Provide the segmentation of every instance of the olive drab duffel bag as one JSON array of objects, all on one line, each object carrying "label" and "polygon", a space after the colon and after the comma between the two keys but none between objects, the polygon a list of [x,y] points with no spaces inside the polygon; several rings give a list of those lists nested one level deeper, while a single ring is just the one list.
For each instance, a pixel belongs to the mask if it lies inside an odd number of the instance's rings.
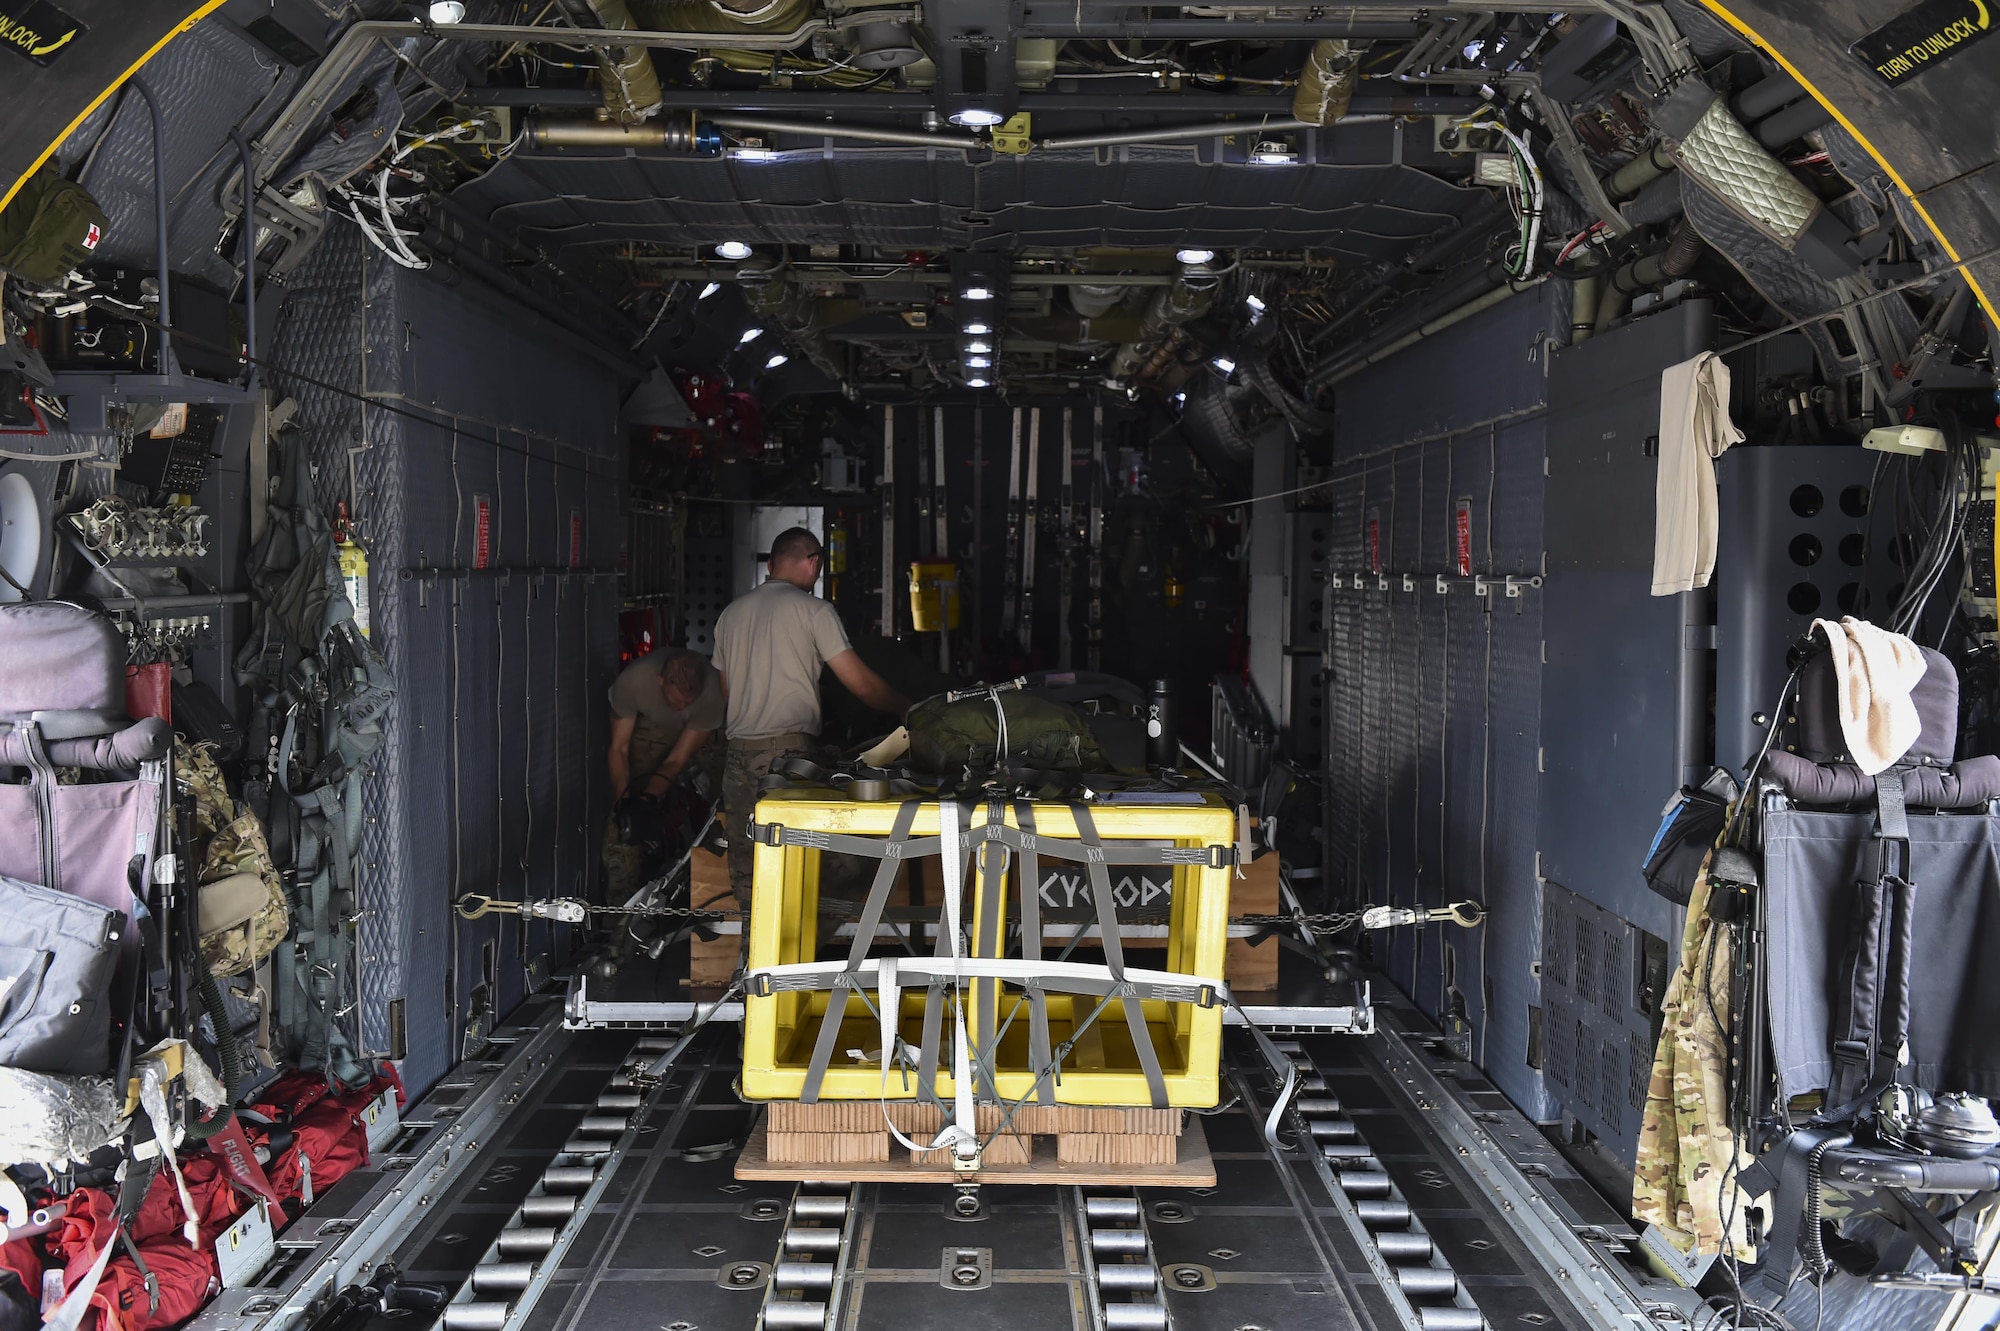
[{"label": "olive drab duffel bag", "polygon": [[1074,705],[1025,691],[1010,691],[953,701],[943,695],[918,703],[907,716],[911,765],[921,771],[948,774],[967,767],[978,768],[1012,760],[1040,769],[1073,772],[1106,772],[1112,768],[1087,720]]},{"label": "olive drab duffel bag", "polygon": [[93,255],[104,235],[109,221],[100,205],[83,187],[66,179],[51,166],[45,166],[26,181],[5,208],[0,210],[0,268],[31,283],[56,283]]}]

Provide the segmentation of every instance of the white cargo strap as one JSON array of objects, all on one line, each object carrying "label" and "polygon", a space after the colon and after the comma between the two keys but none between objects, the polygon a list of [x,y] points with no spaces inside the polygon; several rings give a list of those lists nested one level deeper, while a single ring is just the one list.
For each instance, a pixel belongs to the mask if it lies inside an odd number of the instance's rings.
[{"label": "white cargo strap", "polygon": [[877,985],[881,1040],[881,1065],[880,1102],[885,1125],[896,1142],[913,1151],[923,1151],[930,1148],[903,1135],[890,1116],[887,1105],[889,1079],[892,1067],[900,1055],[899,1011],[901,986],[897,958],[887,957],[878,962]]},{"label": "white cargo strap", "polygon": [[989,978],[1049,992],[1100,997],[1111,995],[1193,1004],[1203,1008],[1229,1004],[1232,995],[1225,981],[1180,972],[1126,968],[1120,977],[1103,964],[1047,960],[1028,962],[1019,958],[908,957],[867,959],[851,972],[844,961],[778,964],[747,973],[746,988],[752,996],[834,989],[851,973],[865,989],[880,987],[880,966],[893,960],[899,984],[905,987]]},{"label": "white cargo strap", "polygon": [[933,1144],[934,1149],[949,1145],[959,1160],[975,1160],[980,1152],[976,1128],[976,1101],[970,1066],[970,1041],[967,1026],[963,941],[961,933],[964,858],[959,825],[960,805],[950,799],[939,803],[944,910],[954,982],[954,1120],[940,1131]]}]

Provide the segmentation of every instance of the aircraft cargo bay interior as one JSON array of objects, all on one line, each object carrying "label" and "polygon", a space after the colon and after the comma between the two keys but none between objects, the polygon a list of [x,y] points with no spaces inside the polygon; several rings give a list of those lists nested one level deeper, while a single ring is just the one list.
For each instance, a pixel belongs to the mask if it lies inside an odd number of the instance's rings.
[{"label": "aircraft cargo bay interior", "polygon": [[1982,0],[1214,0],[0,0],[0,1331],[1877,1331],[2000,1326],[2000,527],[2000,41]]}]

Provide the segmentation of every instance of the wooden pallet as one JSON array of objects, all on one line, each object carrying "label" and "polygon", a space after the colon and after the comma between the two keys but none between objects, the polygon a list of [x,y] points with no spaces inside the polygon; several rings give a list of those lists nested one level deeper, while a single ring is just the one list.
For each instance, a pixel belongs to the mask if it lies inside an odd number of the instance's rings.
[{"label": "wooden pallet", "polygon": [[887,1161],[828,1164],[773,1163],[769,1157],[767,1120],[761,1116],[735,1167],[735,1178],[746,1181],[947,1183],[973,1181],[985,1184],[1060,1184],[1094,1186],[1214,1187],[1217,1175],[1199,1117],[1190,1115],[1178,1139],[1178,1158],[1173,1164],[1068,1163],[1058,1160],[1056,1137],[1034,1137],[1032,1155],[1025,1163],[992,1162],[973,1175],[958,1175],[947,1162],[916,1162],[904,1150],[892,1151]]}]

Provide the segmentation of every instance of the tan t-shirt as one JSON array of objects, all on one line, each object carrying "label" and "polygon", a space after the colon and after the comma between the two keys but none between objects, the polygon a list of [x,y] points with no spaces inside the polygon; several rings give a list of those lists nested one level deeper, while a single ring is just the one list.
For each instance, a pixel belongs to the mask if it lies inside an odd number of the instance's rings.
[{"label": "tan t-shirt", "polygon": [[636,720],[630,755],[633,772],[649,776],[679,739],[684,730],[713,731],[721,728],[725,716],[719,676],[711,664],[703,662],[701,691],[686,709],[675,710],[667,702],[661,689],[660,673],[674,652],[666,648],[639,658],[623,669],[609,690],[609,701],[615,717]]},{"label": "tan t-shirt", "polygon": [[727,676],[728,691],[726,733],[732,741],[793,733],[818,734],[821,725],[820,674],[824,663],[852,647],[834,606],[786,582],[772,579],[733,601],[715,624],[713,666]]}]

